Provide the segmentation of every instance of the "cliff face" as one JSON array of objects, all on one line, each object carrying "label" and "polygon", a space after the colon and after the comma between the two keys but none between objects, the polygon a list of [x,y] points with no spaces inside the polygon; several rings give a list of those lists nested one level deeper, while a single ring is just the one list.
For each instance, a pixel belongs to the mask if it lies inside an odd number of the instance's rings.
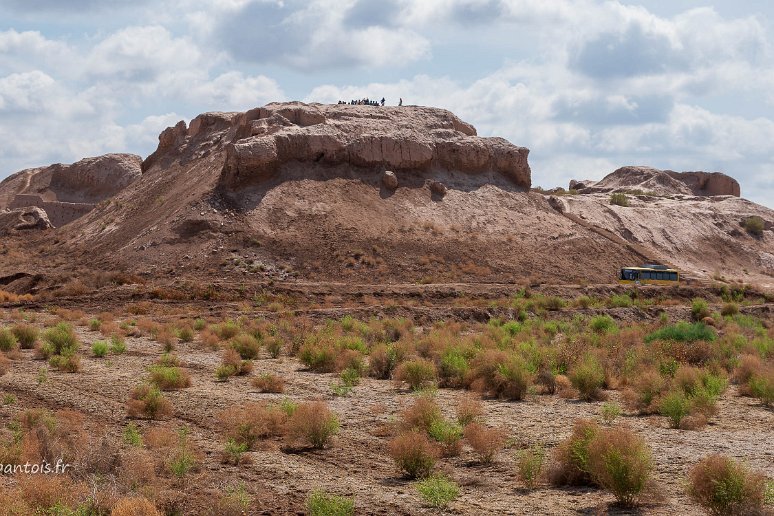
[{"label": "cliff face", "polygon": [[166,130],[160,136],[159,148],[143,165],[143,170],[148,170],[157,162],[191,150],[203,140],[227,151],[219,185],[226,190],[237,190],[241,187],[258,184],[281,173],[285,165],[306,164],[310,177],[340,165],[366,173],[376,170],[389,170],[417,175],[444,172],[467,174],[498,174],[518,187],[528,189],[532,183],[528,160],[528,149],[513,145],[501,138],[479,138],[474,128],[446,110],[420,107],[388,107],[283,103],[258,108],[242,113],[208,113],[195,118],[187,129],[183,123]]}]

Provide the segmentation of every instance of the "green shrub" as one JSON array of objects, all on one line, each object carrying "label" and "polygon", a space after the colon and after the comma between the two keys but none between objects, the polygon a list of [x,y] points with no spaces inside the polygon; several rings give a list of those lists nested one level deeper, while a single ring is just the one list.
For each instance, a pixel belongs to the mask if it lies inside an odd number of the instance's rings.
[{"label": "green shrub", "polygon": [[592,318],[588,326],[595,332],[601,334],[606,334],[614,331],[618,328],[615,322],[610,316],[606,315],[600,315]]},{"label": "green shrub", "polygon": [[280,355],[284,347],[283,342],[279,337],[272,337],[267,339],[266,344],[267,353],[268,352],[272,358],[278,358]]},{"label": "green shrub", "polygon": [[706,509],[712,515],[763,514],[766,485],[766,480],[764,476],[750,470],[745,466],[728,457],[720,455],[711,455],[702,460],[692,468],[689,474],[688,494],[696,502]]},{"label": "green shrub", "polygon": [[197,331],[202,331],[207,325],[206,320],[205,320],[201,318],[197,318],[194,322],[194,329]]},{"label": "green shrub", "polygon": [[92,352],[95,357],[102,358],[107,354],[108,350],[108,346],[107,342],[98,340],[93,342],[92,347]]},{"label": "green shrub", "polygon": [[753,397],[758,398],[764,406],[769,406],[774,405],[774,369],[769,369],[769,370],[751,377],[748,382],[748,388]]},{"label": "green shrub", "polygon": [[683,419],[690,414],[692,406],[691,402],[684,392],[680,391],[672,391],[663,397],[659,405],[659,413],[663,416],[668,417],[672,428],[678,429]]},{"label": "green shrub", "polygon": [[459,496],[459,487],[456,482],[441,475],[434,475],[418,482],[416,488],[426,503],[436,508],[444,508],[455,499]]},{"label": "green shrub", "polygon": [[215,373],[216,379],[221,382],[225,382],[231,377],[237,375],[237,370],[235,366],[230,364],[221,364],[216,368]]},{"label": "green shrub", "polygon": [[434,384],[436,377],[436,370],[435,366],[432,362],[418,357],[417,359],[405,361],[399,365],[395,371],[394,376],[395,383],[398,387],[404,383],[408,384],[411,389],[416,391]]},{"label": "green shrub", "polygon": [[350,516],[354,515],[354,500],[346,497],[329,494],[321,490],[315,490],[310,495],[307,501],[308,512],[309,516]]},{"label": "green shrub", "polygon": [[391,441],[389,445],[389,453],[395,462],[399,470],[408,478],[424,478],[429,476],[435,464],[438,454],[437,448],[431,443],[426,434],[414,430],[400,434]]},{"label": "green shrub", "polygon": [[589,469],[595,482],[612,493],[622,505],[633,506],[649,481],[653,467],[653,463],[651,451],[643,439],[630,430],[619,428],[601,429],[594,438],[589,445]]},{"label": "green shrub", "polygon": [[148,384],[141,384],[134,389],[128,404],[128,410],[130,417],[147,417],[151,419],[158,419],[170,415],[172,411],[172,406],[165,398],[157,386]]},{"label": "green shrub", "polygon": [[11,330],[18,341],[20,345],[21,349],[32,349],[37,341],[38,335],[38,331],[36,327],[32,325],[24,323],[13,325]]},{"label": "green shrub", "polygon": [[336,351],[331,345],[321,344],[313,344],[309,343],[302,346],[299,352],[298,358],[303,363],[312,371],[323,373],[331,372],[335,371]]},{"label": "green shrub", "polygon": [[700,322],[693,323],[693,324],[681,321],[673,325],[666,326],[655,331],[645,336],[644,341],[648,343],[658,340],[668,340],[682,342],[706,341],[711,342],[717,338],[717,334],[714,329]]},{"label": "green shrub", "polygon": [[763,232],[765,227],[765,222],[761,217],[757,216],[750,216],[744,220],[744,227],[747,232],[752,235],[759,238],[763,236]]},{"label": "green shrub", "polygon": [[587,355],[582,362],[576,365],[570,372],[570,380],[574,388],[578,390],[580,399],[587,401],[599,399],[602,397],[602,388],[605,382],[605,373],[604,369],[597,359],[592,355]]},{"label": "green shrub", "polygon": [[625,207],[629,207],[629,199],[627,195],[623,193],[613,193],[610,197],[610,204]]},{"label": "green shrub", "polygon": [[620,416],[621,412],[621,407],[618,403],[612,402],[607,402],[602,405],[601,410],[601,415],[603,420],[605,424],[610,425]]},{"label": "green shrub", "polygon": [[506,361],[498,365],[494,377],[494,394],[500,398],[515,401],[522,400],[527,392],[531,382],[531,376],[527,368],[525,361],[518,355],[513,355]]},{"label": "green shrub", "polygon": [[432,421],[428,430],[429,435],[442,446],[443,456],[448,457],[459,455],[461,448],[461,441],[463,434],[463,428],[455,422],[451,422],[439,417]]},{"label": "green shrub", "polygon": [[223,459],[224,462],[229,464],[238,465],[242,460],[243,454],[249,450],[249,447],[247,443],[237,443],[233,438],[229,438],[226,443],[224,448]]},{"label": "green shrub", "polygon": [[0,351],[7,352],[17,349],[19,345],[18,341],[14,333],[10,330],[6,328],[0,328]]},{"label": "green shrub", "polygon": [[534,446],[521,452],[518,456],[517,461],[518,474],[520,479],[526,487],[533,488],[539,480],[545,458],[545,449],[541,446]]},{"label": "green shrub", "polygon": [[149,367],[150,377],[151,382],[157,386],[162,390],[173,390],[188,387],[191,385],[190,375],[183,369],[178,367],[173,367],[161,365],[154,365]]},{"label": "green shrub", "polygon": [[452,387],[460,387],[464,382],[465,377],[469,371],[470,367],[467,359],[463,352],[457,349],[450,349],[445,351],[441,358],[439,375],[441,379],[443,386]]},{"label": "green shrub", "polygon": [[242,359],[256,359],[260,350],[260,343],[254,336],[242,333],[232,339],[231,343],[231,347],[238,352]]},{"label": "green shrub", "polygon": [[55,326],[47,329],[43,335],[44,346],[41,348],[44,354],[44,358],[48,358],[51,355],[60,355],[69,356],[75,354],[79,347],[79,343],[75,334],[71,326],[66,323],[60,323]]},{"label": "green shrub", "polygon": [[721,311],[721,315],[728,317],[736,315],[739,313],[739,307],[737,303],[733,302],[727,302],[722,306]]},{"label": "green shrub", "polygon": [[143,443],[142,435],[140,433],[135,423],[129,423],[126,427],[124,431],[123,437],[125,442],[130,445],[136,447],[142,447]]},{"label": "green shrub", "polygon": [[600,430],[599,425],[593,421],[580,419],[575,422],[571,436],[560,443],[554,450],[552,466],[549,475],[550,482],[555,485],[591,485],[593,481],[590,468],[590,455],[589,446]]},{"label": "green shrub", "polygon": [[102,325],[102,321],[100,319],[94,318],[89,321],[89,327],[91,331],[99,331]]},{"label": "green shrub", "polygon": [[609,307],[614,308],[624,308],[631,307],[633,304],[632,298],[626,294],[617,294],[610,297],[607,303]]},{"label": "green shrub", "polygon": [[122,336],[116,335],[112,335],[110,341],[110,352],[114,354],[121,354],[125,353],[127,348],[126,345],[125,340]]},{"label": "green shrub", "polygon": [[179,329],[177,333],[179,338],[181,342],[188,343],[193,342],[195,335],[194,330],[190,325],[185,325]]},{"label": "green shrub", "polygon": [[708,303],[703,299],[699,298],[695,298],[692,300],[691,311],[692,319],[695,321],[700,321],[706,317],[709,317],[711,314]]}]

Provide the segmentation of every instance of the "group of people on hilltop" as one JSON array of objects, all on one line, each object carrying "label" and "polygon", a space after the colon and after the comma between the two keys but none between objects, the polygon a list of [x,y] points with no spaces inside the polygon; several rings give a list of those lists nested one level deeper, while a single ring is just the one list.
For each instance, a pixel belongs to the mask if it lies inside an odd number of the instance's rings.
[{"label": "group of people on hilltop", "polygon": [[[359,100],[352,100],[348,102],[339,100],[338,102],[339,105],[359,105],[380,106],[384,106],[386,101],[384,97],[380,100],[382,101],[372,100],[368,98],[364,98]],[[402,106],[403,104],[402,97],[397,105]]]}]

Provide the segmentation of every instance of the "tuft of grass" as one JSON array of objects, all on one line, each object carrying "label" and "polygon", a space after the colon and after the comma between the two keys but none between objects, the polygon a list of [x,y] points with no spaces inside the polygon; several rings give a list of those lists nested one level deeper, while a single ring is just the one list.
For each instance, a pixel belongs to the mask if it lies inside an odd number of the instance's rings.
[{"label": "tuft of grass", "polygon": [[618,328],[613,318],[608,315],[600,315],[592,318],[589,323],[589,327],[596,333],[601,334],[605,334],[613,332]]},{"label": "tuft of grass", "polygon": [[127,348],[126,345],[125,340],[122,336],[118,335],[112,335],[110,341],[110,352],[114,354],[121,354],[125,353]]},{"label": "tuft of grass", "polygon": [[610,199],[610,205],[617,205],[623,207],[629,207],[629,199],[627,195],[619,192],[620,193],[615,193],[611,194]]},{"label": "tuft of grass", "polygon": [[450,479],[442,475],[434,475],[420,481],[416,484],[416,488],[426,503],[431,506],[439,509],[447,506],[459,496],[459,487],[457,483]]},{"label": "tuft of grass", "polygon": [[601,408],[601,414],[603,422],[607,425],[611,425],[621,414],[621,407],[618,403],[612,402],[604,402]]},{"label": "tuft of grass", "polygon": [[0,351],[4,352],[8,352],[16,350],[19,346],[18,340],[14,333],[10,330],[6,328],[0,328]]},{"label": "tuft of grass", "polygon": [[11,330],[18,341],[21,349],[33,349],[38,339],[38,329],[33,325],[25,323],[21,323],[13,326]]},{"label": "tuft of grass", "polygon": [[307,501],[307,507],[309,516],[350,516],[354,515],[354,500],[350,498],[326,493],[324,490],[315,490],[310,495]]},{"label": "tuft of grass", "polygon": [[706,317],[710,317],[711,313],[709,306],[706,300],[699,298],[693,298],[691,306],[691,313],[693,321],[700,321]]},{"label": "tuft of grass", "polygon": [[518,475],[523,484],[530,489],[535,487],[540,477],[542,471],[545,458],[545,450],[542,446],[536,445],[528,449],[521,451],[517,457],[517,465]]},{"label": "tuft of grass", "polygon": [[571,436],[560,443],[553,452],[553,463],[549,475],[550,482],[554,485],[593,485],[593,479],[590,467],[591,460],[589,446],[601,429],[595,421],[581,419],[575,422]]},{"label": "tuft of grass", "polygon": [[128,403],[128,412],[130,417],[145,417],[151,419],[160,419],[171,415],[172,411],[172,407],[170,403],[163,395],[157,386],[149,384],[141,384],[134,389]]},{"label": "tuft of grass", "polygon": [[744,219],[743,225],[746,231],[750,234],[758,238],[762,237],[765,226],[765,222],[761,217],[757,216],[751,216]]},{"label": "tuft of grass", "polygon": [[477,423],[471,423],[465,427],[464,436],[468,443],[473,449],[482,464],[489,464],[493,462],[498,452],[505,446],[506,438],[506,434],[504,430],[499,428],[490,428]]},{"label": "tuft of grass", "polygon": [[191,386],[191,378],[187,371],[179,367],[162,365],[153,365],[148,368],[150,375],[150,381],[160,389],[165,391],[185,388]]},{"label": "tuft of grass", "polygon": [[284,379],[277,375],[270,373],[264,373],[252,379],[252,384],[262,392],[267,393],[280,393],[284,392]]},{"label": "tuft of grass", "polygon": [[92,352],[95,357],[101,358],[107,355],[108,351],[108,342],[98,340],[93,342],[92,347]]},{"label": "tuft of grass", "polygon": [[142,436],[139,431],[135,423],[131,422],[126,427],[123,434],[123,438],[126,443],[132,446],[137,447],[143,447],[143,441]]}]

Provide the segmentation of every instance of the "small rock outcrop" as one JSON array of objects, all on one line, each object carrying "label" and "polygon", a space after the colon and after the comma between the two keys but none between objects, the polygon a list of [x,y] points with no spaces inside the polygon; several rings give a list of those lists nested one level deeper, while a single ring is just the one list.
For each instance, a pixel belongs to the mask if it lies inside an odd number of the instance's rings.
[{"label": "small rock outcrop", "polygon": [[[388,107],[306,104],[296,103],[271,104],[233,116],[229,130],[224,136],[226,156],[220,183],[226,189],[237,189],[244,185],[260,183],[278,172],[284,164],[292,162],[308,163],[312,166],[329,166],[345,165],[360,169],[386,168],[395,171],[429,172],[450,171],[469,174],[500,173],[518,187],[530,188],[531,174],[528,162],[528,149],[515,146],[503,139],[478,137],[474,128],[446,110],[420,107]],[[177,127],[163,132],[158,152],[169,142],[182,137],[182,129]],[[187,133],[190,138],[195,125],[193,121]]]},{"label": "small rock outcrop", "polygon": [[47,215],[43,209],[36,207],[26,207],[0,212],[0,234],[7,234],[14,231],[37,230],[44,230],[52,227]]},{"label": "small rock outcrop", "polygon": [[614,192],[624,190],[637,190],[658,195],[719,196],[724,195],[740,197],[740,187],[737,181],[728,175],[718,172],[678,172],[639,166],[627,166],[618,169],[598,182],[572,180],[569,185],[571,189],[577,190],[582,193]]},{"label": "small rock outcrop", "polygon": [[398,181],[397,177],[393,171],[385,171],[382,176],[382,183],[386,189],[391,190],[397,189],[398,185]]},{"label": "small rock outcrop", "polygon": [[430,189],[433,194],[442,197],[446,195],[447,191],[447,187],[442,182],[436,181],[430,182]]}]

